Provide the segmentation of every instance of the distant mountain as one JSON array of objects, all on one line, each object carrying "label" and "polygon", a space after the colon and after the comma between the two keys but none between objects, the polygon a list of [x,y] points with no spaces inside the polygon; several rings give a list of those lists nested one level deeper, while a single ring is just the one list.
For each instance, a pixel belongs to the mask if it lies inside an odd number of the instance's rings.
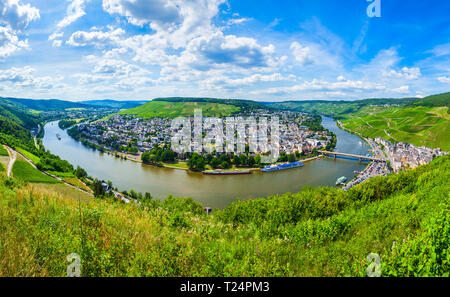
[{"label": "distant mountain", "polygon": [[42,100],[15,98],[0,98],[1,101],[8,101],[14,103],[19,104],[29,109],[40,111],[59,111],[71,108],[88,108],[91,106],[75,102],[59,100],[56,99]]},{"label": "distant mountain", "polygon": [[80,103],[93,106],[102,107],[114,108],[121,109],[128,109],[137,107],[150,101],[120,101],[107,99],[105,100],[94,100],[84,101],[80,102]]}]

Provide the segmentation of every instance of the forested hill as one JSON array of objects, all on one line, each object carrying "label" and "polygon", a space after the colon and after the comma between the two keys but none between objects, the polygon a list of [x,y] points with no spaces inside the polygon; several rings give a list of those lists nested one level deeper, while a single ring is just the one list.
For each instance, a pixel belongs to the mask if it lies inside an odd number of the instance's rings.
[{"label": "forested hill", "polygon": [[440,94],[426,97],[414,103],[416,105],[431,107],[449,107],[449,112],[450,110],[450,92],[446,93]]},{"label": "forested hill", "polygon": [[75,102],[59,100],[55,99],[43,100],[32,99],[12,98],[0,98],[1,101],[7,101],[19,104],[29,109],[37,111],[50,111],[63,110],[73,108],[89,108],[90,106],[83,104]]},{"label": "forested hill", "polygon": [[278,103],[270,103],[269,106],[282,109],[303,112],[320,114],[333,117],[339,117],[345,114],[355,113],[364,107],[374,105],[382,106],[383,105],[394,105],[405,106],[410,105],[422,99],[419,98],[404,98],[400,99],[388,98],[380,98],[378,99],[368,99],[352,101],[332,101],[318,100],[296,101],[289,101]]},{"label": "forested hill", "polygon": [[0,98],[0,117],[3,117],[4,120],[7,119],[11,120],[17,124],[22,126],[28,129],[35,127],[39,122],[39,114],[30,112],[28,107],[19,103],[17,103],[11,100]]},{"label": "forested hill", "polygon": [[104,100],[97,100],[81,101],[80,103],[87,105],[99,107],[115,108],[120,109],[127,109],[137,107],[150,101],[122,101],[106,99]]}]

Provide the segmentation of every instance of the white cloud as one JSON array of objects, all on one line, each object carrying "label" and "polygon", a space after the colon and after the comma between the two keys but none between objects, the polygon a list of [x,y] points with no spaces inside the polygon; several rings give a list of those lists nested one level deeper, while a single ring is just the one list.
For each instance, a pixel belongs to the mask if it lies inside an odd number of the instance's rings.
[{"label": "white cloud", "polygon": [[21,4],[19,0],[0,0],[0,24],[6,25],[11,27],[14,31],[21,31],[25,29],[29,24],[31,22],[40,18],[39,10],[29,4]]},{"label": "white cloud", "polygon": [[105,11],[111,14],[118,14],[127,18],[130,23],[139,26],[153,22],[163,27],[172,25],[172,24],[180,22],[182,18],[180,9],[177,5],[177,1],[169,0],[103,0],[103,7]]},{"label": "white cloud", "polygon": [[366,91],[378,91],[387,89],[384,85],[379,84],[368,81],[363,81],[359,80],[355,81],[349,80],[343,80],[335,82],[330,82],[323,80],[314,79],[311,81],[306,81],[300,84],[288,87],[284,87],[272,88],[264,90],[251,92],[254,94],[279,94],[305,92],[305,91],[314,92],[340,92],[347,91],[345,92]]},{"label": "white cloud", "polygon": [[68,26],[73,23],[77,20],[85,15],[85,3],[89,2],[91,0],[71,0],[71,2],[67,8],[66,15],[57,25],[58,29],[60,29]]},{"label": "white cloud", "polygon": [[417,79],[421,76],[421,72],[420,68],[414,67],[413,68],[403,67],[400,71],[392,70],[383,73],[385,76],[390,77],[400,78],[408,80],[412,80]]},{"label": "white cloud", "polygon": [[19,0],[0,0],[0,59],[4,59],[20,49],[28,48],[28,41],[19,40],[19,34],[26,29],[30,22],[40,18],[39,11],[37,8],[31,6],[30,4],[22,5]]},{"label": "white cloud", "polygon": [[36,70],[29,66],[24,66],[26,67],[18,68],[13,67],[6,70],[0,70],[0,82],[8,83],[16,87],[24,87],[40,89],[44,89],[57,88],[62,87],[63,84],[57,83],[63,79],[62,77],[53,78],[49,76],[36,77],[32,74],[36,72]]},{"label": "white cloud", "polygon": [[194,68],[201,69],[209,69],[219,65],[231,65],[244,68],[255,68],[268,67],[274,62],[271,56],[275,53],[274,45],[262,46],[253,38],[239,37],[232,35],[225,35],[221,32],[218,32],[210,36],[203,36],[192,40],[187,46],[186,53],[192,59],[190,63]]},{"label": "white cloud", "polygon": [[260,74],[256,74],[249,76],[241,78],[236,79],[232,79],[228,77],[223,75],[219,76],[211,76],[210,78],[203,81],[202,84],[208,88],[219,88],[224,87],[228,88],[243,87],[258,83],[267,83],[285,81],[295,81],[296,77],[292,75],[286,76],[281,75],[283,74],[278,73],[274,73],[269,75]]},{"label": "white cloud", "polygon": [[290,47],[294,56],[295,60],[302,66],[303,66],[314,63],[314,59],[312,55],[311,48],[306,46],[302,46],[301,44],[297,42],[293,42]]},{"label": "white cloud", "polygon": [[110,31],[105,32],[101,31],[94,31],[88,32],[82,31],[78,31],[72,34],[68,41],[66,43],[73,46],[79,47],[92,45],[99,48],[105,47],[118,44],[121,41],[121,37],[125,34],[124,30],[120,28],[114,29],[110,28]]},{"label": "white cloud", "polygon": [[245,22],[247,22],[251,20],[250,18],[239,18],[237,19],[231,19],[227,21],[227,25],[232,26],[232,25],[241,24]]},{"label": "white cloud", "polygon": [[439,77],[436,79],[442,83],[446,83],[450,84],[450,77],[442,76],[443,77]]},{"label": "white cloud", "polygon": [[392,89],[393,92],[400,93],[409,93],[410,89],[409,90],[409,86],[400,86],[402,87]]},{"label": "white cloud", "polygon": [[27,40],[23,41],[19,40],[18,36],[12,32],[10,27],[6,27],[0,26],[0,59],[3,59],[9,56],[18,50],[29,48]]}]

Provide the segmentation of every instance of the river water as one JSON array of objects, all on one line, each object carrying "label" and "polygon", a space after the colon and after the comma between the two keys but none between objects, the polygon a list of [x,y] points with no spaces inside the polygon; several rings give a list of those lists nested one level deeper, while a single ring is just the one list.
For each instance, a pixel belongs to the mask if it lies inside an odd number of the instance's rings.
[{"label": "river water", "polygon": [[[128,190],[133,189],[139,192],[150,192],[154,198],[164,199],[171,195],[178,197],[191,197],[205,206],[216,208],[223,208],[236,199],[242,200],[300,191],[304,186],[334,186],[337,179],[342,176],[347,176],[350,180],[354,175],[353,170],[362,171],[366,165],[354,160],[336,159],[328,158],[306,162],[305,167],[272,173],[265,173],[255,172],[250,175],[228,176],[211,176],[179,170],[154,167],[131,161],[118,159],[113,156],[95,151],[84,146],[70,137],[66,132],[58,127],[57,122],[50,122],[45,125],[45,134],[43,141],[45,148],[76,166],[84,168],[90,176],[105,180],[110,180],[121,190]],[[337,135],[337,144],[336,151],[340,152],[364,155],[368,153],[369,146],[358,137],[338,128],[332,118],[323,117],[323,126]],[[56,137],[59,132],[61,140]]]}]

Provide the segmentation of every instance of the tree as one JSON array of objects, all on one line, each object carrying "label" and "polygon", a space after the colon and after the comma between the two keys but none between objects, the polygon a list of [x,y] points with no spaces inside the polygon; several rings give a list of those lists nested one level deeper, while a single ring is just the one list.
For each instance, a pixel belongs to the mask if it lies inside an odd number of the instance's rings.
[{"label": "tree", "polygon": [[248,165],[250,166],[254,166],[256,163],[255,158],[252,156],[251,155],[248,159]]},{"label": "tree", "polygon": [[97,179],[96,179],[93,184],[93,189],[95,198],[96,197],[103,197],[105,195],[105,191],[103,187],[102,182]]},{"label": "tree", "polygon": [[231,164],[229,162],[225,161],[223,162],[222,162],[221,166],[223,169],[227,169],[231,168]]},{"label": "tree", "polygon": [[205,169],[206,164],[205,160],[202,156],[197,153],[193,153],[189,159],[187,163],[188,165],[190,170],[195,171],[201,171]]},{"label": "tree", "polygon": [[245,155],[243,154],[239,156],[239,161],[242,166],[244,166],[248,165],[248,157]]},{"label": "tree", "polygon": [[221,162],[220,162],[219,158],[215,157],[211,160],[210,164],[213,169],[214,169],[218,168]]},{"label": "tree", "polygon": [[289,154],[287,157],[288,162],[291,163],[295,162],[296,160],[295,155],[293,154]]},{"label": "tree", "polygon": [[255,161],[258,166],[259,166],[263,165],[261,163],[261,157],[262,156],[258,155],[256,156],[255,157]]},{"label": "tree", "polygon": [[75,169],[75,174],[77,178],[85,178],[87,177],[87,173],[84,169],[79,166],[78,165],[76,171]]}]

